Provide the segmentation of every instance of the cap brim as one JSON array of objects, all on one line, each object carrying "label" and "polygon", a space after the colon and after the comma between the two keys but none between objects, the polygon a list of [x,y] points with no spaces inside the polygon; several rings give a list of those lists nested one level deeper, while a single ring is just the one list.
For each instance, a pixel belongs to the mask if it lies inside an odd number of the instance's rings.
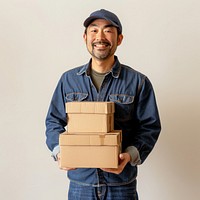
[{"label": "cap brim", "polygon": [[120,27],[117,25],[117,24],[110,20],[104,17],[90,16],[92,17],[89,17],[85,20],[83,25],[86,27],[88,27],[92,22],[93,21],[97,19],[104,19],[108,21],[114,26],[118,28]]}]

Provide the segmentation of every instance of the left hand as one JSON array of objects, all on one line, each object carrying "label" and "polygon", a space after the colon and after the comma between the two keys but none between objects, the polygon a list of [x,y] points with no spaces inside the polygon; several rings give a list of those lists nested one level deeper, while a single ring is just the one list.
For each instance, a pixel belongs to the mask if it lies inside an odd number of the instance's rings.
[{"label": "left hand", "polygon": [[130,154],[128,153],[121,153],[119,156],[119,164],[118,168],[101,168],[102,170],[108,172],[116,174],[120,174],[123,170],[126,165],[131,159]]}]

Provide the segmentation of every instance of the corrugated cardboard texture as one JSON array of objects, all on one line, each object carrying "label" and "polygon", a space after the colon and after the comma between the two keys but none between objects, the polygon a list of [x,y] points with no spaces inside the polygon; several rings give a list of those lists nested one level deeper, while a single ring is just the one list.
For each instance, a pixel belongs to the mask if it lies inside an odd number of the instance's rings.
[{"label": "corrugated cardboard texture", "polygon": [[121,131],[114,131],[114,102],[66,102],[67,124],[67,134],[61,134],[59,140],[61,159],[60,161],[61,167],[86,168],[118,168],[118,157],[121,150]]},{"label": "corrugated cardboard texture", "polygon": [[85,134],[70,134],[66,132],[60,135],[59,140],[61,160],[60,161],[61,167],[90,168],[118,168],[118,157],[121,150],[122,133],[121,130],[115,130],[109,133],[103,133]]},{"label": "corrugated cardboard texture", "polygon": [[61,153],[60,167],[83,168],[117,168],[118,166],[118,157],[120,149],[120,147],[118,146],[62,146],[60,147]]},{"label": "corrugated cardboard texture", "polygon": [[114,130],[114,115],[112,114],[68,114],[68,123],[67,128],[68,132],[72,133],[75,132],[109,132]]},{"label": "corrugated cardboard texture", "polygon": [[103,114],[114,113],[115,109],[114,107],[114,103],[112,102],[67,102],[66,105],[66,113],[100,113],[98,114],[102,113]]},{"label": "corrugated cardboard texture", "polygon": [[74,134],[70,134],[66,132],[60,135],[59,142],[60,146],[70,145],[71,146],[76,145],[80,146],[85,145],[89,146],[92,145],[94,146],[97,145],[107,146],[106,145],[110,146],[119,145],[121,144],[122,138],[121,132],[120,130],[116,130],[108,133],[102,133],[84,134],[80,134],[78,133]]}]

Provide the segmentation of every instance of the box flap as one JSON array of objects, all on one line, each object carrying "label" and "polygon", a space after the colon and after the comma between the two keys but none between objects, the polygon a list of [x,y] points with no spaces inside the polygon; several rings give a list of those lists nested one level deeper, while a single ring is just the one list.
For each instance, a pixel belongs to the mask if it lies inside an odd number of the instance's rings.
[{"label": "box flap", "polygon": [[67,102],[66,105],[66,113],[100,113],[105,114],[110,113],[114,113],[115,109],[114,108],[114,102],[87,102],[83,101],[85,102]]},{"label": "box flap", "polygon": [[122,137],[121,136],[121,131],[116,130],[109,133],[98,133],[90,134],[92,133],[86,134],[77,134],[79,133],[73,134],[70,133],[70,134],[66,132],[62,134],[60,134],[59,140],[59,144],[60,146],[65,145],[71,146],[69,145],[76,146],[81,146],[85,145],[89,146],[93,145],[94,146],[96,145],[105,146],[120,145]]}]

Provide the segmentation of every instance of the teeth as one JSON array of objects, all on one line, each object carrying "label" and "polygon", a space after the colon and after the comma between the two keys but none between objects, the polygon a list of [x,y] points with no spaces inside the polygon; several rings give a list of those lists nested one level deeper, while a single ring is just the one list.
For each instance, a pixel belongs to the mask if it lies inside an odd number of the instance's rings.
[{"label": "teeth", "polygon": [[99,47],[107,47],[109,45],[104,43],[105,44],[100,43],[102,44],[94,44],[94,46]]},{"label": "teeth", "polygon": [[97,42],[99,43],[95,43],[92,45],[97,46],[108,46],[110,44],[102,42]]},{"label": "teeth", "polygon": [[98,44],[94,46],[100,47],[107,46],[109,45],[100,44]]}]

